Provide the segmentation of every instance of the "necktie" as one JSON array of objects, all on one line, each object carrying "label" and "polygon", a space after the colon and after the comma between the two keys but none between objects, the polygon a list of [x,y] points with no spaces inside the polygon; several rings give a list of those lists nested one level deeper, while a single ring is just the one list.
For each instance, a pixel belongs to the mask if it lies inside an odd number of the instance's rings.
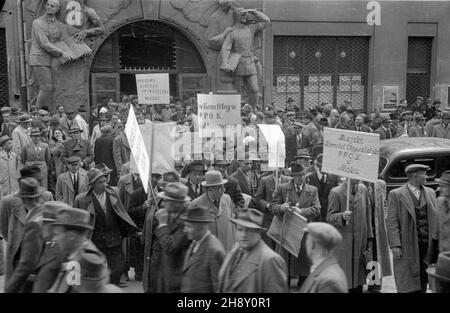
[{"label": "necktie", "polygon": [[357,131],[361,131],[361,127],[357,127]]},{"label": "necktie", "polygon": [[326,181],[326,179],[325,174],[322,174],[321,182],[323,185]]},{"label": "necktie", "polygon": [[220,204],[220,201],[219,200],[215,200],[214,203],[215,207],[218,208],[219,208]]},{"label": "necktie", "polygon": [[78,178],[77,176],[79,175],[75,174],[73,175],[73,179],[74,191],[75,195],[78,194]]}]

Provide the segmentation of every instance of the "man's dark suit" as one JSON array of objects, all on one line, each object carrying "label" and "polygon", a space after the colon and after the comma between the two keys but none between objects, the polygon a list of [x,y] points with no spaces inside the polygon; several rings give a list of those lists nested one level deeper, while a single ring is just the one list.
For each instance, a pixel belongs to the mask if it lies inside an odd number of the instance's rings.
[{"label": "man's dark suit", "polygon": [[321,209],[320,216],[317,217],[315,221],[320,222],[326,222],[327,211],[328,205],[328,196],[330,191],[339,184],[339,180],[337,176],[329,174],[323,173],[325,181],[319,181],[318,175],[316,171],[312,171],[306,176],[306,180],[307,184],[311,185],[317,188],[319,197],[319,200],[321,205]]},{"label": "man's dark suit", "polygon": [[83,164],[83,168],[87,169],[89,165],[93,162],[93,154],[91,145],[89,141],[80,139],[77,144],[73,139],[71,139],[63,143],[63,150],[61,156],[61,160],[65,163],[67,159],[72,156],[76,156],[80,157]]},{"label": "man's dark suit", "polygon": [[115,186],[117,185],[117,171],[113,153],[113,144],[114,138],[108,135],[108,136],[103,135],[95,141],[94,155],[94,160],[97,165],[103,163],[112,170],[113,170],[110,175],[111,180],[110,181],[110,185]]},{"label": "man's dark suit", "polygon": [[[252,196],[254,195],[252,186],[249,185],[244,175],[240,169],[239,169],[236,171],[231,175],[229,176],[231,177],[238,181],[240,188],[242,193]],[[248,174],[248,175],[250,179],[250,171]]]}]

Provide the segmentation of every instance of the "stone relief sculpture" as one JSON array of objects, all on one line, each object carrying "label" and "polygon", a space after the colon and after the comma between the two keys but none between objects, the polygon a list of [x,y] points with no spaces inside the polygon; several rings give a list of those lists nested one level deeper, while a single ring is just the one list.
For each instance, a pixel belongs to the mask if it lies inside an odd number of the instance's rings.
[{"label": "stone relief sculpture", "polygon": [[[231,31],[228,32],[221,47],[221,55],[222,63],[220,68],[225,71],[234,74],[235,80],[235,86],[240,93],[246,93],[248,97],[248,102],[253,106],[258,105],[259,79],[258,75],[260,72],[260,63],[255,54],[255,38],[256,34],[266,28],[270,24],[270,19],[263,13],[253,9],[236,8],[233,11],[235,19],[235,23]],[[254,18],[255,22],[251,23]]]}]

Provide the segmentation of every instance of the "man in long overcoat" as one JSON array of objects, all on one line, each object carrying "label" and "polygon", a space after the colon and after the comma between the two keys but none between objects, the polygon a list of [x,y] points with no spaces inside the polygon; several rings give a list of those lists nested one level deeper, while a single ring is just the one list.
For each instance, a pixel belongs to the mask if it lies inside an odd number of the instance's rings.
[{"label": "man in long overcoat", "polygon": [[439,183],[440,187],[439,186],[440,195],[437,201],[437,212],[439,223],[439,253],[450,251],[450,171],[446,170],[439,179],[434,179]]},{"label": "man in long overcoat", "polygon": [[18,190],[19,164],[19,160],[18,156],[12,150],[12,145],[11,138],[7,136],[2,136],[0,139],[0,147],[2,147],[2,150],[0,150],[0,198],[16,192]]},{"label": "man in long overcoat", "polygon": [[347,194],[347,182],[344,183],[334,188],[330,191],[328,205],[327,221],[338,229],[343,238],[342,244],[336,248],[335,254],[346,275],[350,292],[362,292],[362,287],[366,282],[365,255],[370,254],[372,250],[373,231],[371,218],[372,216],[369,196],[367,188],[362,184],[355,180],[351,180],[350,187],[350,207],[348,211],[346,206]]},{"label": "man in long overcoat", "polygon": [[112,186],[117,186],[118,177],[117,172],[116,166],[113,155],[113,143],[114,139],[111,135],[112,131],[112,127],[110,125],[106,125],[101,128],[102,136],[96,140],[94,152],[94,163],[99,164],[103,163],[112,170],[110,174],[110,180],[109,184]]},{"label": "man in long overcoat", "polygon": [[397,291],[401,293],[410,292],[426,292],[427,288],[428,278],[426,271],[428,264],[431,264],[435,246],[434,240],[438,240],[438,223],[436,215],[436,196],[434,191],[430,188],[424,186],[426,179],[426,172],[430,167],[420,164],[410,164],[405,169],[405,173],[408,177],[408,182],[401,187],[393,190],[389,193],[388,200],[387,226],[389,242],[393,255],[394,278],[396,283]]},{"label": "man in long overcoat", "polygon": [[92,235],[92,241],[98,249],[106,255],[111,272],[111,283],[119,285],[122,272],[123,274],[124,258],[122,247],[123,238],[133,235],[137,231],[137,227],[123,206],[118,195],[112,188],[107,185],[107,179],[106,174],[95,168],[91,170],[88,174],[90,188],[87,192],[79,194],[75,199],[74,207],[89,211],[93,218],[94,229]]},{"label": "man in long overcoat", "polygon": [[[291,174],[293,178],[291,182],[279,185],[274,195],[273,202],[269,209],[273,215],[283,216],[285,211],[294,207],[299,210],[301,215],[306,218],[309,223],[320,215],[320,205],[317,188],[305,183],[305,175],[307,170],[303,165],[292,162],[291,165]],[[296,259],[289,254],[285,249],[278,247],[276,251],[283,256],[288,264],[289,278],[299,276],[298,284],[301,285],[309,274],[310,270],[310,265],[306,255],[305,244],[305,239],[303,237],[299,254]]]},{"label": "man in long overcoat", "polygon": [[81,158],[81,167],[88,170],[90,165],[93,161],[93,154],[90,142],[81,138],[80,135],[82,131],[78,126],[73,126],[68,132],[71,137],[72,138],[63,143],[63,150],[61,155],[61,159],[64,163],[68,157],[75,155]]},{"label": "man in long overcoat", "polygon": [[121,171],[123,165],[128,162],[130,161],[131,150],[129,146],[129,143],[124,131],[121,131],[119,135],[114,138],[113,145],[113,156],[115,164],[115,166],[118,172]]}]

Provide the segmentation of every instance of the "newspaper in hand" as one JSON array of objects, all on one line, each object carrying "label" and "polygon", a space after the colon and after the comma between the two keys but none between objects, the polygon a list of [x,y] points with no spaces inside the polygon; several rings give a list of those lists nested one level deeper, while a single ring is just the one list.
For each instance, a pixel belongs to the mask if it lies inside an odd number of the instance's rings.
[{"label": "newspaper in hand", "polygon": [[295,257],[298,257],[300,251],[301,243],[307,223],[307,219],[301,215],[299,209],[295,207],[291,207],[290,209],[284,212],[283,216],[274,216],[272,223],[267,233],[268,236],[290,253]]}]

